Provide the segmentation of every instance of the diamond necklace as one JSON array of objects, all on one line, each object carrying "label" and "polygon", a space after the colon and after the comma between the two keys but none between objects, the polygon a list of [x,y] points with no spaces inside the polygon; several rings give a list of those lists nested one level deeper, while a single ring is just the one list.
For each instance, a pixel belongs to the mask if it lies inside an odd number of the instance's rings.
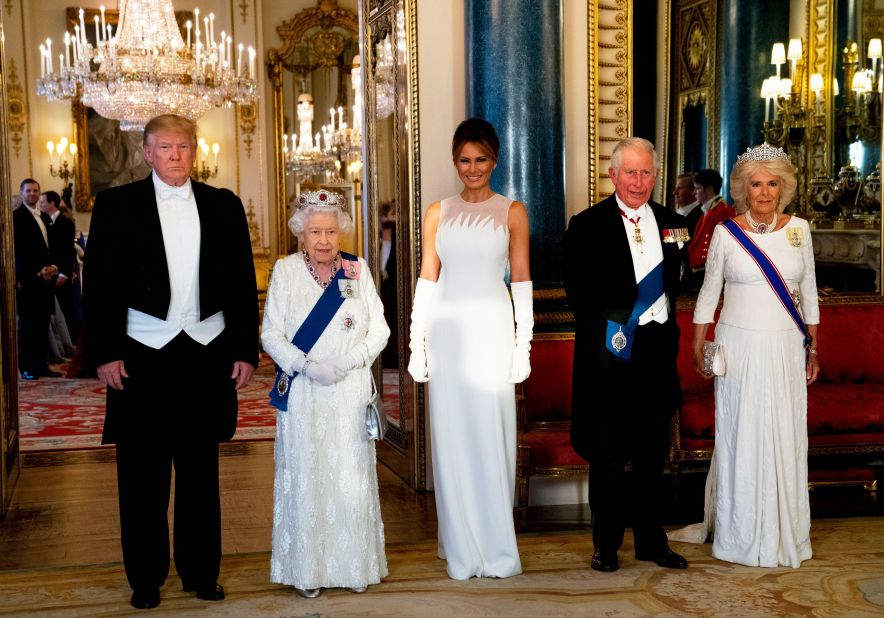
[{"label": "diamond necklace", "polygon": [[316,282],[323,288],[327,288],[328,286],[334,278],[338,268],[338,255],[335,256],[332,263],[331,273],[327,281],[322,281],[315,271],[315,268],[310,259],[306,249],[302,251],[302,252],[307,269]]},{"label": "diamond necklace", "polygon": [[760,234],[764,234],[775,230],[777,222],[777,213],[773,212],[773,218],[770,224],[754,221],[752,218],[749,210],[747,210],[745,214],[747,222],[748,222],[754,232]]}]

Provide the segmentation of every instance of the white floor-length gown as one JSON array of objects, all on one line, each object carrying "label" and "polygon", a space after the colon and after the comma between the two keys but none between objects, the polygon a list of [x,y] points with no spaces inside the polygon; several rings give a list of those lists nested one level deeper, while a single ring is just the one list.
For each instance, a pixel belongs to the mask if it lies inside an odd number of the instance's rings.
[{"label": "white floor-length gown", "polygon": [[[287,412],[278,412],[275,448],[274,517],[272,536],[271,581],[304,589],[341,587],[356,588],[378,583],[388,573],[384,550],[384,533],[379,502],[374,442],[365,438],[365,411],[371,389],[369,367],[385,345],[389,334],[380,301],[366,264],[362,259],[356,297],[345,300],[310,352],[309,358],[322,359],[348,352],[359,345],[368,366],[348,372],[342,381],[327,387],[298,374],[290,387]],[[308,272],[300,252],[275,263],[266,304],[261,338],[267,354],[282,364],[292,353],[291,339],[323,291]]]},{"label": "white floor-length gown", "polygon": [[[724,303],[715,332],[715,340],[723,345],[726,361],[726,375],[715,378],[715,446],[707,492],[707,528],[714,523],[712,556],[723,560],[751,566],[797,566],[812,556],[809,534],[810,514],[807,480],[807,408],[806,361],[803,337],[749,255],[721,225],[714,230],[707,261],[705,279],[697,300],[694,323],[711,323],[723,285]],[[747,233],[779,269],[791,293],[799,292],[801,313],[807,325],[820,322],[810,230],[805,220],[793,217],[784,228],[768,234]]]},{"label": "white floor-length gown", "polygon": [[514,345],[513,305],[504,280],[509,248],[508,214],[511,200],[498,194],[481,203],[469,203],[457,196],[443,200],[434,245],[441,261],[437,301],[432,311],[427,337],[432,458],[439,531],[439,557],[447,560],[448,575],[456,580],[473,577],[508,577],[522,572],[512,516],[515,486],[516,428],[514,385],[509,383]]}]

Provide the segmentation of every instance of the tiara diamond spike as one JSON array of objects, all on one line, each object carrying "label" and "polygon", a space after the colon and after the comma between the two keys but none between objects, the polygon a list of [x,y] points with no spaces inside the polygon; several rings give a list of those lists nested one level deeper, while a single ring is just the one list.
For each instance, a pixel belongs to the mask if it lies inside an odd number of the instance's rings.
[{"label": "tiara diamond spike", "polygon": [[748,148],[746,152],[738,157],[737,161],[737,165],[750,161],[768,161],[780,159],[790,160],[788,156],[782,148],[775,147],[765,142],[762,145]]}]

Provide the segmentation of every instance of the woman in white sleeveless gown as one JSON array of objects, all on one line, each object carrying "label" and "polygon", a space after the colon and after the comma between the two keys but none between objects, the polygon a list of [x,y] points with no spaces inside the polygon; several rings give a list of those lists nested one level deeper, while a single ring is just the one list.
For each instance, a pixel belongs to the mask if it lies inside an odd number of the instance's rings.
[{"label": "woman in white sleeveless gown", "polygon": [[[423,255],[412,313],[409,372],[419,382],[429,381],[429,409],[434,482],[438,520],[439,558],[447,560],[447,572],[452,579],[479,577],[508,577],[522,572],[512,517],[515,487],[516,427],[514,384],[527,378],[530,371],[529,354],[533,322],[532,287],[529,268],[529,230],[526,206],[495,193],[488,184],[498,156],[499,142],[492,126],[482,119],[468,119],[459,126],[453,138],[453,159],[464,188],[460,194],[430,205],[425,215]],[[510,265],[512,300],[504,282],[507,261]]]},{"label": "woman in white sleeveless gown", "polygon": [[764,252],[782,276],[805,321],[812,343],[805,351],[804,336],[768,284],[756,262],[722,225],[716,227],[710,244],[705,277],[695,308],[694,356],[698,372],[705,375],[702,346],[724,287],[724,303],[715,332],[715,340],[722,345],[726,362],[725,374],[715,379],[715,446],[707,485],[705,522],[676,533],[672,537],[690,541],[687,534],[695,532],[694,541],[702,542],[713,531],[713,557],[750,566],[774,567],[779,565],[797,567],[812,556],[809,534],[810,514],[807,481],[807,385],[816,380],[819,370],[815,344],[819,314],[811,238],[807,221],[781,214],[794,197],[796,184],[795,170],[782,150],[765,145],[751,149],[739,158],[731,177],[731,191],[740,214],[734,220],[749,238]]}]

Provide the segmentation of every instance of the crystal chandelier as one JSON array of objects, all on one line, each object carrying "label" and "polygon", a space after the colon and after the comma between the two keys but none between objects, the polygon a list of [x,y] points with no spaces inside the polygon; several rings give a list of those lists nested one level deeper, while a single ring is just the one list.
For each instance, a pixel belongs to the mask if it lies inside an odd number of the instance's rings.
[{"label": "crystal chandelier", "polygon": [[175,19],[171,0],[120,0],[119,24],[115,34],[105,22],[105,8],[101,6],[101,19],[95,17],[96,45],[88,41],[83,9],[79,11],[80,24],[64,35],[65,53],[58,56],[58,71],[54,71],[51,39],[41,45],[41,77],[37,83],[37,94],[52,100],[80,100],[105,118],[120,120],[121,130],[140,131],[152,117],[165,113],[176,113],[195,121],[208,110],[220,106],[253,101],[257,98],[256,51],[249,45],[246,68],[243,61],[243,44],[236,46],[237,55],[234,62],[232,37],[223,32],[216,38],[214,28],[214,14],[204,17],[202,30],[198,10],[194,9],[195,25],[187,21],[187,42],[183,40]]},{"label": "crystal chandelier", "polygon": [[354,104],[352,110],[353,127],[349,126],[344,120],[344,107],[329,108],[330,120],[329,124],[323,125],[315,135],[311,135],[314,110],[312,96],[306,92],[299,95],[297,107],[299,130],[290,136],[283,134],[283,153],[286,175],[293,174],[300,177],[308,177],[326,173],[326,182],[343,182],[341,175],[342,167],[352,176],[358,177],[362,166],[361,158],[362,140],[362,77],[360,57],[354,56],[351,72],[351,85],[354,92]]}]

